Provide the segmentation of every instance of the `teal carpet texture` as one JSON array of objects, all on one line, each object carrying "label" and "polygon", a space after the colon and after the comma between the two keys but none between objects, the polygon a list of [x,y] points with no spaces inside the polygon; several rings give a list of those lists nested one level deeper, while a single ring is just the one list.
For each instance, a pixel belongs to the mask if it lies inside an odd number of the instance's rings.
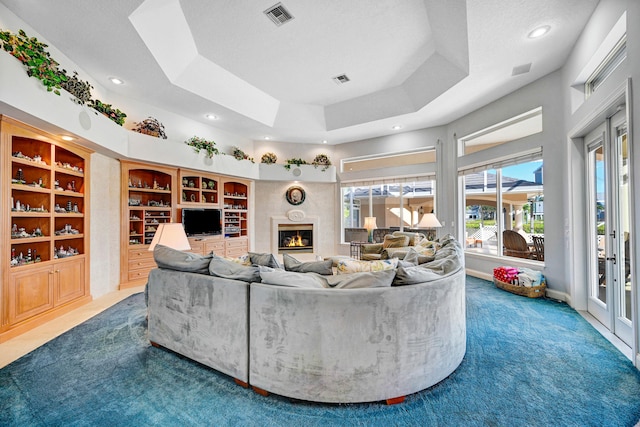
[{"label": "teal carpet texture", "polygon": [[117,426],[480,426],[632,426],[640,420],[640,374],[622,354],[603,338],[575,311],[563,303],[517,296],[495,288],[492,283],[467,276],[467,353],[461,365],[452,375],[433,387],[408,396],[404,403],[391,406],[380,403],[334,405],[295,401],[275,395],[262,396],[235,384],[233,379],[169,351],[151,347],[146,337],[146,310],[143,293],[134,295],[0,370],[0,426],[75,426],[94,425]]}]

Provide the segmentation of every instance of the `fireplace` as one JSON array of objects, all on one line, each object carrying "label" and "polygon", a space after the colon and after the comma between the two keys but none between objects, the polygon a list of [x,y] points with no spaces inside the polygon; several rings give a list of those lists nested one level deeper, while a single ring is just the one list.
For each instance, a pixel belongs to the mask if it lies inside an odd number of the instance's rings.
[{"label": "fireplace", "polygon": [[278,224],[278,253],[313,253],[313,224]]},{"label": "fireplace", "polygon": [[[270,243],[271,253],[276,254],[288,253],[293,254],[295,253],[308,255],[312,254],[316,255],[321,245],[321,238],[318,234],[319,229],[319,217],[315,216],[307,216],[302,210],[292,210],[287,212],[287,216],[273,216],[269,219],[271,224]],[[300,242],[306,246],[284,246],[283,244],[289,237],[289,244],[293,239],[298,240],[298,234],[300,237]]]}]

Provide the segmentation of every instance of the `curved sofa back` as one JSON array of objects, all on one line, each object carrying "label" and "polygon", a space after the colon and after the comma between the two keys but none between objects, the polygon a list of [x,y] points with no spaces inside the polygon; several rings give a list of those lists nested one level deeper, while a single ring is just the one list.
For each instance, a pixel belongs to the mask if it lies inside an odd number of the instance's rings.
[{"label": "curved sofa back", "polygon": [[335,403],[380,401],[410,394],[432,386],[450,375],[462,361],[466,349],[465,289],[465,272],[462,266],[458,271],[436,280],[420,284],[387,288],[351,289],[303,289],[253,283],[250,287],[249,320],[249,381],[252,385],[277,394],[304,400]]}]

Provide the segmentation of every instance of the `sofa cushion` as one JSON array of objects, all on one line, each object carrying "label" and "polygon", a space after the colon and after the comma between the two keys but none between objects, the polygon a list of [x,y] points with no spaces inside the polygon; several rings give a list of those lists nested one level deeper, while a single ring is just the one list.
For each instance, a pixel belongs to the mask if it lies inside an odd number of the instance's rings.
[{"label": "sofa cushion", "polygon": [[360,272],[349,274],[345,274],[327,277],[328,285],[337,289],[352,289],[367,288],[390,287],[395,276],[395,270],[393,269],[388,270],[365,272]]},{"label": "sofa cushion", "polygon": [[397,236],[391,235],[385,235],[384,240],[382,244],[384,248],[395,248],[408,246],[409,238],[408,236],[401,235]]},{"label": "sofa cushion", "polygon": [[233,279],[248,282],[260,282],[260,277],[259,268],[256,266],[247,266],[213,255],[208,268],[209,274],[213,276],[229,279]]},{"label": "sofa cushion", "polygon": [[158,267],[168,269],[179,271],[188,272],[207,274],[213,254],[207,255],[205,256],[178,250],[159,244],[154,248],[153,255]]},{"label": "sofa cushion", "polygon": [[323,261],[303,262],[299,261],[291,255],[285,253],[283,256],[283,261],[285,270],[294,272],[298,272],[302,273],[311,272],[317,273],[323,275],[332,275],[333,273],[332,267],[333,263],[331,259]]},{"label": "sofa cushion", "polygon": [[327,288],[328,286],[326,279],[321,275],[313,272],[305,273],[289,271],[262,266],[259,266],[259,271],[262,281],[262,283],[267,284],[291,287],[304,288]]},{"label": "sofa cushion", "polygon": [[338,262],[337,269],[337,274],[348,274],[360,272],[367,272],[389,270],[394,270],[397,266],[398,258],[393,259],[379,260],[365,261],[349,259],[341,260]]},{"label": "sofa cushion", "polygon": [[256,266],[264,266],[274,268],[281,268],[279,263],[273,254],[269,253],[257,253],[249,252],[249,256],[251,263]]}]

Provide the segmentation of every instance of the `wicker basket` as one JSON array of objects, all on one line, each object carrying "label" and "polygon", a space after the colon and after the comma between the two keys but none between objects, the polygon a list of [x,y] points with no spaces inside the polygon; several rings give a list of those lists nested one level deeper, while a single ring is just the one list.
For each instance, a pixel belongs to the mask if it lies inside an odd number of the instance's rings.
[{"label": "wicker basket", "polygon": [[525,296],[530,298],[534,298],[545,297],[545,292],[546,286],[547,285],[543,284],[539,286],[529,287],[514,285],[504,282],[503,282],[495,278],[493,278],[496,287],[517,295]]}]

